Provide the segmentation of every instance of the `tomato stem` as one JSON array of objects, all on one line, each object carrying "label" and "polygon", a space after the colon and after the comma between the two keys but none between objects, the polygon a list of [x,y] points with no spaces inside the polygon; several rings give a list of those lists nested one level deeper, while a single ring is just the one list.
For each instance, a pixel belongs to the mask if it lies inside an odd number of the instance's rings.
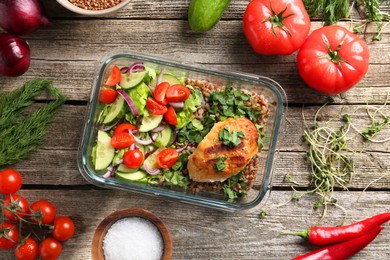
[{"label": "tomato stem", "polygon": [[339,55],[339,51],[342,46],[344,42],[345,41],[341,41],[334,51],[325,35],[322,37],[324,42],[327,46],[328,50],[328,53],[322,57],[325,57],[332,61],[334,63],[340,68],[338,69],[342,69],[341,64],[341,62],[347,63],[347,61]]},{"label": "tomato stem", "polygon": [[278,14],[274,11],[272,7],[272,3],[270,3],[270,9],[272,12],[272,16],[268,16],[263,22],[264,23],[268,21],[270,21],[272,24],[272,30],[273,34],[277,37],[277,35],[275,31],[275,28],[279,27],[285,31],[289,36],[292,36],[288,28],[283,24],[283,20],[295,14],[292,13],[285,16],[283,16],[286,10],[287,10],[287,5],[284,10],[283,10]]}]

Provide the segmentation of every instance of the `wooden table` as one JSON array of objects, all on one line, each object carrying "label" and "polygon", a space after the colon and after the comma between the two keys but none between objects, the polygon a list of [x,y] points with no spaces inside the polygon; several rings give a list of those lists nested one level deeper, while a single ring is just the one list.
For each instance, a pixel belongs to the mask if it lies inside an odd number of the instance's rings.
[{"label": "wooden table", "polygon": [[[309,165],[305,158],[307,147],[301,140],[304,129],[301,111],[304,105],[307,119],[312,119],[313,113],[326,102],[327,97],[308,88],[299,77],[295,63],[296,54],[289,56],[259,56],[254,53],[243,35],[241,19],[248,1],[233,1],[221,22],[212,30],[205,34],[195,34],[190,31],[186,18],[189,1],[173,0],[135,0],[114,16],[95,18],[75,15],[62,8],[56,1],[44,0],[44,4],[52,19],[51,25],[25,37],[30,42],[32,57],[30,69],[25,75],[15,78],[0,77],[1,92],[11,91],[30,79],[41,77],[53,79],[55,83],[68,98],[50,126],[44,144],[29,159],[12,166],[22,173],[24,182],[21,193],[31,201],[43,198],[50,200],[58,207],[58,214],[71,216],[77,228],[74,238],[64,243],[61,259],[91,259],[91,240],[95,229],[101,220],[115,210],[133,207],[139,207],[152,211],[162,219],[172,233],[174,246],[173,259],[287,259],[315,248],[296,237],[279,235],[286,231],[299,231],[318,222],[321,212],[313,210],[314,196],[306,196],[297,202],[279,205],[290,201],[293,194],[289,183],[285,181],[286,174],[293,174],[294,179],[307,184],[309,179]],[[127,192],[100,189],[87,183],[79,172],[77,164],[77,153],[86,106],[99,55],[118,48],[199,64],[225,71],[239,71],[266,76],[278,81],[286,91],[289,107],[283,136],[280,141],[280,149],[274,174],[272,191],[265,207],[242,213],[228,213]],[[349,191],[336,191],[335,195],[348,214],[345,223],[350,223],[386,211],[390,211],[390,142],[380,144],[367,142],[364,153],[358,155],[355,161],[356,172]],[[370,124],[364,110],[356,110],[358,106],[367,104],[382,105],[390,88],[390,27],[385,28],[382,41],[371,42],[375,26],[370,26],[363,37],[369,45],[371,56],[369,71],[363,80],[353,89],[342,95],[335,96],[335,103],[325,108],[321,114],[323,118],[337,116],[341,108],[356,118],[358,127]],[[390,259],[390,225],[385,228],[375,241],[353,259]],[[341,223],[344,216],[341,210],[331,207],[323,224],[337,225]],[[380,133],[383,138],[390,138],[390,127],[388,126]],[[358,136],[352,144],[355,148],[361,146],[361,140]],[[0,259],[11,259],[11,254],[0,252]],[[322,22],[312,22],[312,29],[320,28]],[[259,217],[262,210],[267,210],[268,214],[266,218]],[[390,105],[386,105],[384,112],[390,115]],[[361,191],[369,185],[365,193]]]}]

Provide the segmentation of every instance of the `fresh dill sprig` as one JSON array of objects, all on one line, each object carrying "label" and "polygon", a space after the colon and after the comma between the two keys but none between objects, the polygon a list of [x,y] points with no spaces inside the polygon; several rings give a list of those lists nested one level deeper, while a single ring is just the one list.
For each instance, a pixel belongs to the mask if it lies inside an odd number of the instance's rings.
[{"label": "fresh dill sprig", "polygon": [[[20,88],[6,94],[0,95],[0,166],[9,165],[13,164],[27,157],[29,152],[35,151],[42,142],[47,130],[47,125],[50,123],[59,107],[65,102],[65,97],[52,85],[52,81],[45,79],[36,79],[27,82]],[[25,115],[24,109],[34,103],[34,97],[40,95],[45,90],[55,99],[27,115]]]},{"label": "fresh dill sprig", "polygon": [[[380,11],[380,4],[385,1],[375,0],[352,0],[354,1],[346,0],[303,0],[304,4],[309,16],[313,18],[317,17],[322,19],[325,23],[325,25],[329,25],[334,24],[341,20],[348,20],[352,22],[351,14],[351,10],[355,8],[357,10],[360,17],[365,24],[372,22],[377,23],[377,31],[372,40],[381,40],[381,33],[386,24],[388,24],[390,20],[390,14]],[[363,25],[354,26],[354,31],[358,32],[362,31]],[[390,1],[386,1],[388,6],[390,5]]]}]

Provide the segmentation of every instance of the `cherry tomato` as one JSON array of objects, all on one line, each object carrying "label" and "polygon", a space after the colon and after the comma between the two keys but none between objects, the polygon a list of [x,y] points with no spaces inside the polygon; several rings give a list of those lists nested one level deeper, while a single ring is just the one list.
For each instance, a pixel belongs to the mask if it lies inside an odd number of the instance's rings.
[{"label": "cherry tomato", "polygon": [[131,169],[136,169],[140,167],[143,162],[144,157],[142,152],[140,150],[136,149],[132,150],[130,150],[125,153],[123,157],[123,162],[125,165],[127,167]]},{"label": "cherry tomato", "polygon": [[115,86],[120,82],[121,78],[121,72],[118,66],[115,65],[112,70],[111,73],[108,78],[105,84],[106,85],[111,87]]},{"label": "cherry tomato", "polygon": [[8,238],[4,236],[5,235],[0,236],[0,249],[9,249],[16,245],[18,241],[19,235],[18,229],[16,225],[12,223],[6,221],[2,223],[0,223],[0,233],[3,234],[3,233],[7,235],[9,237]]},{"label": "cherry tomato", "polygon": [[8,195],[9,194],[17,192],[21,187],[22,183],[22,178],[19,172],[15,170],[11,169],[5,169],[2,171],[0,171],[0,193]]},{"label": "cherry tomato", "polygon": [[35,223],[48,224],[52,224],[55,218],[56,214],[56,209],[54,205],[53,204],[46,200],[40,200],[35,202],[30,206],[33,215],[31,221]]},{"label": "cherry tomato", "polygon": [[116,99],[118,95],[118,92],[115,90],[111,88],[106,87],[102,87],[100,90],[99,95],[99,101],[105,104],[109,104],[113,103]]},{"label": "cherry tomato", "polygon": [[158,103],[155,99],[151,98],[148,98],[146,102],[146,106],[149,112],[155,115],[162,115],[166,113],[167,109],[167,107]]},{"label": "cherry tomato", "polygon": [[134,138],[131,134],[123,132],[112,136],[111,140],[111,144],[114,148],[119,149],[123,149],[131,146],[135,142]]},{"label": "cherry tomato", "polygon": [[136,126],[129,123],[124,123],[120,124],[116,127],[114,131],[114,135],[115,135],[119,133],[129,133],[129,131],[134,130],[138,129],[137,128]]},{"label": "cherry tomato", "polygon": [[[13,222],[19,221],[18,220],[18,216],[25,219],[25,215],[30,213],[29,206],[27,200],[21,196],[17,194],[11,194],[5,198],[3,202],[3,204],[11,209],[11,211],[7,209],[4,208],[4,216],[9,220]],[[17,214],[18,215],[16,216],[13,214]]]},{"label": "cherry tomato", "polygon": [[299,0],[282,0],[278,1],[262,0],[253,0],[248,4],[243,17],[243,29],[245,36],[256,53],[266,55],[290,55],[302,45],[308,35],[311,25],[310,19],[304,6],[303,1]]},{"label": "cherry tomato", "polygon": [[339,26],[334,25],[323,27],[312,32],[301,48],[297,56],[297,64],[299,73],[303,80],[311,87],[321,92],[328,94],[337,94],[346,91],[351,88],[361,80],[368,70],[369,58],[369,50],[367,44],[356,35],[344,28]]},{"label": "cherry tomato", "polygon": [[163,150],[159,152],[159,153],[157,156],[157,161],[158,165],[162,168],[171,168],[177,161],[179,157],[179,156],[178,152],[174,149],[172,148],[167,148]]},{"label": "cherry tomato", "polygon": [[173,107],[169,107],[167,111],[164,115],[164,118],[167,123],[171,125],[177,125],[178,122],[175,110],[174,111]]},{"label": "cherry tomato", "polygon": [[73,236],[75,229],[74,222],[68,217],[64,216],[60,216],[56,218],[54,222],[54,228],[52,234],[54,238],[60,241],[65,241],[69,239]]},{"label": "cherry tomato", "polygon": [[15,256],[17,260],[34,260],[37,258],[38,254],[38,248],[39,248],[37,243],[33,238],[29,237],[24,241],[25,242],[21,245],[19,245],[15,248],[14,253]]},{"label": "cherry tomato", "polygon": [[61,242],[51,237],[47,237],[49,238],[44,239],[39,246],[39,256],[40,256],[42,260],[52,260],[57,259],[60,255],[62,251],[62,246]]},{"label": "cherry tomato", "polygon": [[167,89],[166,94],[166,98],[168,101],[169,102],[182,102],[186,100],[190,95],[191,94],[189,89],[187,87],[180,84],[174,84]]},{"label": "cherry tomato", "polygon": [[161,83],[157,85],[153,93],[154,98],[158,103],[162,105],[166,105],[168,102],[166,98],[166,92],[169,86],[170,86],[168,82],[161,82]]}]

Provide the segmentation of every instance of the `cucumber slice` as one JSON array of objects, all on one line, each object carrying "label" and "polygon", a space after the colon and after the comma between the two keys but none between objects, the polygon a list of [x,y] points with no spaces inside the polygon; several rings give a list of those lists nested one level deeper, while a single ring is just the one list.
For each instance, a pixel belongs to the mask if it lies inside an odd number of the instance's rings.
[{"label": "cucumber slice", "polygon": [[98,133],[96,150],[95,169],[96,170],[102,170],[108,167],[111,163],[115,155],[115,151],[114,147],[112,147],[111,143],[111,139],[110,135],[103,131],[98,130]]},{"label": "cucumber slice", "polygon": [[174,136],[174,132],[172,128],[168,125],[167,124],[159,134],[158,138],[156,140],[155,144],[156,146],[161,148],[163,147],[167,147],[172,141]]},{"label": "cucumber slice", "polygon": [[145,178],[147,175],[147,173],[138,170],[138,171],[131,173],[126,173],[116,172],[115,177],[119,180],[130,182],[135,182],[133,181],[141,182],[145,182],[148,180]]},{"label": "cucumber slice", "polygon": [[156,151],[149,155],[149,157],[145,159],[144,164],[145,165],[150,169],[152,170],[160,168],[159,167],[159,165],[157,163],[157,157],[158,153],[163,149],[160,148],[156,150]]},{"label": "cucumber slice", "polygon": [[107,124],[112,122],[117,119],[123,116],[125,112],[125,101],[121,95],[118,95],[118,96],[114,102],[110,105],[110,109],[103,121],[103,124]]},{"label": "cucumber slice", "polygon": [[129,74],[121,74],[121,80],[119,84],[122,88],[127,89],[132,88],[142,83],[145,77],[148,73],[147,71],[140,71],[138,72],[133,72]]},{"label": "cucumber slice", "polygon": [[163,115],[155,115],[151,114],[147,116],[145,116],[143,117],[140,128],[139,129],[140,132],[147,132],[155,128],[159,125],[163,118]]},{"label": "cucumber slice", "polygon": [[[176,77],[171,74],[166,74],[168,73],[164,74],[163,75],[161,81],[162,82],[167,82],[171,85],[177,84],[181,84],[180,80]],[[156,79],[152,80],[151,85],[154,86],[156,85],[156,80],[154,80]]]},{"label": "cucumber slice", "polygon": [[120,164],[117,169],[117,172],[124,173],[133,173],[139,170],[137,169],[131,169],[127,167],[123,164]]}]

